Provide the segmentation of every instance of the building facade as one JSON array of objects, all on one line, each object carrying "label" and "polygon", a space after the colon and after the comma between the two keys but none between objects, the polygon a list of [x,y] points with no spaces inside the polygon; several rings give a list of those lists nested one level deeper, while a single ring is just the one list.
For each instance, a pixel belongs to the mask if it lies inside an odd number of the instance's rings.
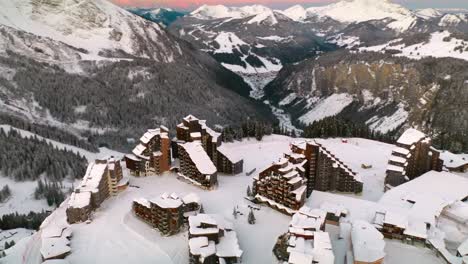
[{"label": "building facade", "polygon": [[66,212],[68,222],[71,223],[83,222],[89,219],[92,212],[100,206],[103,201],[111,195],[115,195],[124,188],[118,188],[122,185],[123,179],[122,169],[119,161],[111,157],[109,158],[102,160],[98,160],[88,165],[87,171],[78,187],[74,191],[71,195],[68,204]]},{"label": "building facade", "polygon": [[[309,196],[312,190],[353,193],[360,193],[363,189],[363,183],[361,178],[344,163],[322,145],[314,140],[309,141],[302,141],[291,144],[291,151],[284,154],[284,158],[260,172],[258,176],[254,178],[253,191],[257,195],[259,200],[270,204],[289,213],[293,213],[303,206],[306,196]],[[282,209],[281,205],[287,207]]]},{"label": "building facade", "polygon": [[211,189],[217,185],[217,170],[215,166],[207,154],[202,147],[201,142],[197,141],[181,143],[180,142],[178,150],[179,155],[180,167],[179,175],[184,177],[196,185],[207,189]]},{"label": "building facade", "polygon": [[181,198],[175,193],[169,194],[165,193],[155,198],[151,199],[140,198],[133,201],[132,210],[136,216],[158,230],[165,235],[172,235],[179,232],[185,221],[185,214],[198,211],[200,208],[199,200],[198,196],[194,194],[190,194],[185,197]]},{"label": "building facade", "polygon": [[254,179],[253,186],[253,192],[257,201],[263,202],[281,211],[291,214],[298,210],[304,205],[306,196],[307,180],[303,177],[301,175],[303,163],[294,164],[286,158],[281,158],[279,161],[274,163],[269,167],[260,172]]},{"label": "building facade", "polygon": [[415,129],[407,129],[400,137],[397,141],[396,146],[393,150],[387,166],[385,182],[385,191],[393,187],[397,186],[413,179],[431,170],[442,171],[443,162],[440,158],[440,152],[433,148],[431,138],[427,136],[423,133]]},{"label": "building facade", "polygon": [[205,120],[201,120],[192,115],[188,115],[187,117],[183,118],[182,123],[178,124],[176,128],[177,132],[177,136],[172,140],[173,153],[174,157],[180,157],[179,145],[186,142],[201,141],[203,148],[219,172],[230,174],[240,174],[243,170],[243,160],[230,152],[222,146],[221,134],[208,127]]},{"label": "building facade", "polygon": [[171,143],[168,135],[169,131],[166,127],[162,126],[160,128],[148,130],[140,139],[140,143],[132,150],[132,153],[125,156],[126,165],[132,175],[137,176],[159,175],[170,169],[171,161]]},{"label": "building facade", "polygon": [[[333,191],[349,193],[361,193],[363,189],[363,182],[359,175],[350,169],[351,168],[343,162],[321,144],[315,141],[307,141],[305,144],[305,149],[304,153],[308,162],[307,176],[308,180],[308,191],[307,189],[308,197],[313,190],[326,191]],[[295,147],[299,149],[301,147],[297,146]]]}]

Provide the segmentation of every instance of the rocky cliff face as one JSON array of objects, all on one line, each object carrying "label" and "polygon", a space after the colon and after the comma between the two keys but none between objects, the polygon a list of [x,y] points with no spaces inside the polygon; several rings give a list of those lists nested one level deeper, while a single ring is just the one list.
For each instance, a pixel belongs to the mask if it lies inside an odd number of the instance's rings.
[{"label": "rocky cliff face", "polygon": [[462,69],[468,66],[468,62],[460,60],[430,58],[419,60],[412,60],[405,58],[396,58],[385,54],[369,53],[354,54],[346,50],[326,54],[314,59],[307,60],[299,64],[285,67],[274,81],[267,86],[265,99],[272,101],[277,105],[289,111],[298,122],[308,124],[327,116],[338,115],[358,121],[366,122],[373,129],[384,132],[405,127],[414,126],[428,131],[433,130],[435,134],[440,133],[463,133],[468,127],[468,111],[466,107],[461,107],[468,104],[468,73]]}]

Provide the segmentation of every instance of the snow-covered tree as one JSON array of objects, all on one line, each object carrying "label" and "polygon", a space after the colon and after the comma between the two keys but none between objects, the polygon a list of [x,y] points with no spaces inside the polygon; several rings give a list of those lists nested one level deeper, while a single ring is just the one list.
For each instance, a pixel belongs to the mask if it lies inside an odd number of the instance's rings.
[{"label": "snow-covered tree", "polygon": [[199,213],[203,213],[201,214],[205,213],[203,205],[201,205],[200,208]]},{"label": "snow-covered tree", "polygon": [[249,184],[249,186],[247,188],[246,193],[248,197],[251,197],[252,195],[251,189]]},{"label": "snow-covered tree", "polygon": [[251,209],[248,216],[248,223],[252,225],[255,224],[256,220],[255,216],[254,215],[253,210]]},{"label": "snow-covered tree", "polygon": [[236,207],[234,207],[233,210],[233,215],[236,220],[237,218],[237,212],[238,214]]}]

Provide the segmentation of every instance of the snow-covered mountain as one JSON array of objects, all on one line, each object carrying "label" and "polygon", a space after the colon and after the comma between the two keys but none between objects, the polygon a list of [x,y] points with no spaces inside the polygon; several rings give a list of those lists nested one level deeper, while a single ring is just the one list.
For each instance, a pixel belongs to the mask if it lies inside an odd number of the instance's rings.
[{"label": "snow-covered mountain", "polygon": [[271,12],[271,9],[265,6],[259,5],[252,5],[240,7],[229,7],[222,5],[203,5],[190,13],[190,15],[199,19],[208,19],[231,18],[238,18],[236,19],[250,17],[256,15],[267,12]]},{"label": "snow-covered mountain", "polygon": [[424,9],[416,10],[415,13],[418,16],[425,19],[430,19],[439,17],[443,15],[443,13],[436,9],[432,8],[428,8]]},{"label": "snow-covered mountain", "polygon": [[178,40],[158,24],[142,18],[104,0],[15,0],[0,2],[0,110],[32,121],[72,129],[77,133],[120,131],[118,137],[123,136],[125,130],[133,130],[137,133],[155,120],[165,120],[169,126],[188,112],[206,116],[214,122],[221,124],[243,119],[247,116],[263,119],[271,117],[267,108],[245,98],[251,89],[240,77],[227,70],[211,57],[183,41]]},{"label": "snow-covered mountain", "polygon": [[159,23],[165,26],[168,26],[179,18],[187,14],[186,12],[182,12],[174,10],[170,8],[149,8],[151,9],[143,8],[128,8],[127,10],[133,13],[153,22]]},{"label": "snow-covered mountain", "polygon": [[172,42],[160,26],[137,17],[105,0],[82,0],[78,1],[72,0],[55,1],[51,0],[40,1],[36,0],[12,0],[10,1],[2,1],[0,13],[0,24],[9,27],[43,37],[49,38],[83,50],[82,55],[83,59],[98,60],[106,58],[118,58],[132,56],[150,58],[162,62],[173,62],[175,57],[183,55],[178,44]]},{"label": "snow-covered mountain", "polygon": [[194,44],[210,54],[225,67],[244,77],[253,88],[251,95],[257,99],[261,94],[261,89],[281,68],[284,63],[296,62],[308,57],[313,56],[319,52],[325,50],[333,49],[333,45],[326,44],[323,38],[317,37],[313,28],[308,25],[292,20],[281,11],[273,10],[264,6],[256,5],[240,7],[212,6],[204,5],[188,15],[179,19],[168,28],[172,34]]}]

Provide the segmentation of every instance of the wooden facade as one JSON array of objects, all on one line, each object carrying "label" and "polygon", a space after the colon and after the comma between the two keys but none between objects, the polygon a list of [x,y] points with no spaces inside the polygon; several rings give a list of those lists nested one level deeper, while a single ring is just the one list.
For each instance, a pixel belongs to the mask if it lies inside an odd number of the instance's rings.
[{"label": "wooden facade", "polygon": [[258,176],[254,178],[253,187],[253,191],[255,195],[259,195],[268,199],[280,205],[282,205],[293,210],[297,210],[304,205],[306,192],[306,181],[300,174],[296,166],[290,162],[286,158],[282,158],[281,160],[273,164],[269,167],[260,172]]},{"label": "wooden facade", "polygon": [[[180,173],[201,185],[202,186],[208,189],[213,188],[217,183],[217,171],[212,172],[208,174],[199,170],[197,166],[189,153],[186,148],[190,143],[183,143],[185,144],[180,144],[178,149],[180,165]],[[204,162],[212,162],[209,159]],[[204,153],[199,153],[200,155],[204,155]],[[214,165],[211,163],[213,167]]]},{"label": "wooden facade", "polygon": [[[427,172],[433,170],[438,171],[442,171],[443,166],[443,162],[440,158],[440,152],[432,147],[432,140],[421,132],[414,129],[409,129],[400,137],[396,144],[397,147],[392,151],[392,154],[389,160],[386,172],[385,185],[385,190],[399,185],[418,177]],[[414,137],[413,140],[407,140],[409,133],[418,133],[419,137]]]},{"label": "wooden facade", "polygon": [[180,157],[179,145],[185,142],[201,141],[203,148],[219,172],[236,175],[243,171],[243,159],[236,159],[230,156],[227,152],[220,149],[222,142],[220,133],[216,132],[207,126],[205,120],[201,120],[192,115],[189,115],[183,119],[181,123],[176,128],[176,132],[177,138],[172,141],[173,153],[174,157]]},{"label": "wooden facade", "polygon": [[171,163],[171,142],[169,138],[167,128],[161,126],[160,128],[148,130],[140,139],[140,143],[133,149],[132,153],[125,156],[126,165],[132,175],[137,176],[159,175],[167,171],[169,171]]},{"label": "wooden facade", "polygon": [[304,152],[303,152],[307,160],[307,171],[305,172],[308,180],[308,187],[307,192],[309,196],[313,190],[326,191],[333,191],[349,193],[361,193],[363,189],[363,183],[355,172],[350,169],[347,165],[340,160],[332,153],[323,146],[316,142],[310,141],[306,143]]}]

